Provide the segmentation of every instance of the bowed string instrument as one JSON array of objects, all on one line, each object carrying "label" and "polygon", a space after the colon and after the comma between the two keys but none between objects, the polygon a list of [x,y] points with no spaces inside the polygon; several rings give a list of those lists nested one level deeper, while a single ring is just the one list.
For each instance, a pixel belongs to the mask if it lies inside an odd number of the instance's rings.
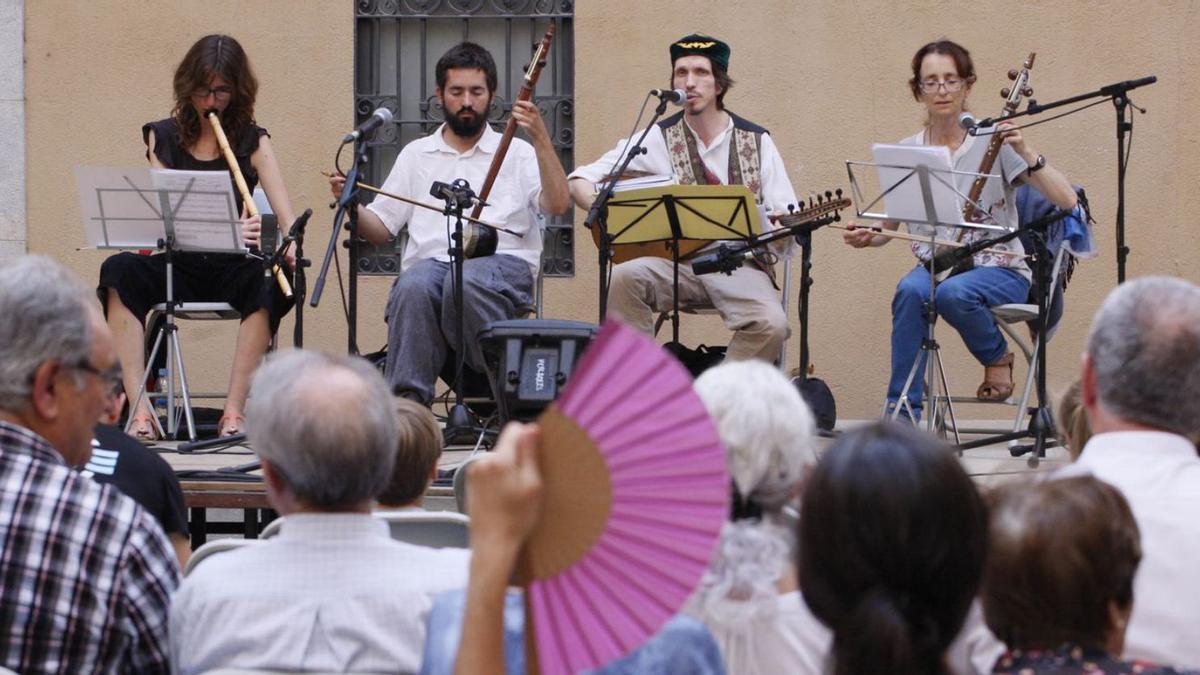
[{"label": "bowed string instrument", "polygon": [[[995,161],[1003,144],[1003,139],[1001,133],[995,132],[991,134],[988,147],[977,171],[978,175],[972,184],[963,208],[963,222],[981,222],[989,216],[979,210],[977,206]],[[1034,93],[1029,83],[1030,72],[1037,54],[1031,51],[1020,70],[1010,70],[1007,77],[1014,82],[1011,86],[1002,89],[1001,94],[1006,100],[1000,117],[1004,118],[1016,113],[1023,96],[1028,97]],[[956,273],[971,269],[973,263],[970,257],[960,261],[953,248],[944,249],[935,252],[929,264],[930,270],[939,282]],[[966,229],[959,227],[955,241],[961,245]]]},{"label": "bowed string instrument", "polygon": [[[472,220],[464,228],[464,251],[467,258],[488,256],[496,253],[498,242],[497,228],[479,224],[478,220],[497,177],[518,125],[516,119],[510,116],[488,171],[483,185],[478,192],[478,199],[471,213]],[[529,101],[541,72],[545,65],[555,30],[555,25],[551,23],[534,53],[525,74],[516,102]]]}]

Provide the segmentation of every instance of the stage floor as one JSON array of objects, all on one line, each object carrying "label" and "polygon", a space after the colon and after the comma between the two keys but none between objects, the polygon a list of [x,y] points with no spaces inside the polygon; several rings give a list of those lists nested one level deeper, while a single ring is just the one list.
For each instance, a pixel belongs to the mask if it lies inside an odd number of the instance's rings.
[{"label": "stage floor", "polygon": [[[249,447],[238,445],[217,452],[179,453],[174,442],[161,442],[153,446],[180,475],[188,507],[212,509],[238,509],[267,508],[262,482],[247,478],[257,475],[257,471],[239,474],[230,470],[254,461],[255,457]],[[1048,448],[1046,457],[1035,467],[1031,467],[1026,457],[1012,458],[1005,443],[1001,442],[963,452],[961,459],[966,470],[983,488],[1035,472],[1046,472],[1062,467],[1070,461],[1064,448],[1057,447]],[[426,507],[433,510],[456,510],[452,488],[435,485],[429,490]],[[443,453],[438,467],[445,469],[457,467],[471,455],[471,447],[453,446]],[[964,421],[963,427],[994,429],[998,433],[1004,430],[1004,422]],[[866,422],[862,420],[850,420],[839,423],[839,429],[847,429]],[[818,441],[818,453],[823,452],[833,440],[821,437]],[[979,438],[979,435],[963,435],[963,441]]]}]

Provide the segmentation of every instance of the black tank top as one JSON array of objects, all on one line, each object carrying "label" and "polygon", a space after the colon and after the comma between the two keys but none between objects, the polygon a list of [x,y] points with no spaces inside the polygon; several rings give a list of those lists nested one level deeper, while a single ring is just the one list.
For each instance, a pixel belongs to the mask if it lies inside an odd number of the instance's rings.
[{"label": "black tank top", "polygon": [[[154,153],[163,166],[169,169],[211,171],[228,171],[228,166],[222,156],[211,160],[200,160],[195,158],[182,147],[176,121],[173,117],[145,124],[142,128],[143,142],[147,144],[147,159],[149,159],[148,137],[150,130],[154,131],[156,139]],[[251,162],[251,157],[258,147],[260,137],[268,134],[267,130],[256,125],[252,125],[240,138],[229,140],[248,189],[252,194],[258,183],[258,175]],[[234,192],[238,214],[242,211],[242,198],[235,185]]]}]

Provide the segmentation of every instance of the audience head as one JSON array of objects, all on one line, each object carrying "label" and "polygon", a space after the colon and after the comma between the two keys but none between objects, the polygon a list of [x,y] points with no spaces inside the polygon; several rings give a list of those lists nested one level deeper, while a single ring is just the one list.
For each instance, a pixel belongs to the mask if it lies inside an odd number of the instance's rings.
[{"label": "audience head", "polygon": [[695,382],[695,390],[714,420],[720,437],[726,448],[727,465],[737,494],[734,501],[751,502],[764,512],[777,513],[793,497],[804,470],[816,460],[813,445],[815,426],[813,415],[796,388],[778,369],[762,361],[725,362],[704,372]]},{"label": "audience head", "polygon": [[437,465],[443,449],[442,433],[433,414],[427,407],[405,398],[395,398],[394,403],[397,422],[397,450],[395,464],[390,483],[376,499],[382,506],[402,507],[419,505],[431,480],[436,475]]},{"label": "audience head", "polygon": [[1059,439],[1067,449],[1072,459],[1077,459],[1092,434],[1086,410],[1082,404],[1080,380],[1076,379],[1067,389],[1060,398],[1058,409],[1058,423],[1057,427]]},{"label": "audience head", "polygon": [[1138,527],[1128,504],[1117,489],[1090,475],[1057,480],[1011,483],[991,492],[991,532],[982,595],[985,619],[992,632],[1012,649],[1052,649],[1068,642],[1084,647],[1101,648],[1119,655],[1133,599],[1133,581],[1141,556]]},{"label": "audience head", "polygon": [[254,375],[247,411],[248,437],[263,463],[271,502],[283,514],[296,511],[365,511],[390,480],[396,454],[396,419],[393,398],[380,374],[365,361],[354,357],[337,357],[304,350],[286,350],[269,357]]},{"label": "audience head", "polygon": [[977,490],[950,449],[920,431],[889,423],[875,423],[843,434],[825,453],[804,489],[799,530],[799,574],[801,590],[811,611],[834,632],[832,660],[835,674],[882,672],[905,674],[948,672],[943,655],[958,633],[979,585],[986,551],[986,511]]},{"label": "audience head", "polygon": [[104,410],[106,397],[118,366],[112,336],[95,302],[93,293],[63,266],[44,256],[23,256],[0,267],[0,370],[0,417],[39,434],[61,453],[68,465],[84,464],[91,455],[92,429]]},{"label": "audience head", "polygon": [[1102,434],[1115,424],[1131,424],[1183,435],[1195,441],[1200,434],[1200,287],[1181,279],[1169,277],[1143,277],[1120,285],[1109,294],[1094,318],[1088,340],[1082,383],[1082,396],[1093,430]]},{"label": "audience head", "polygon": [[704,614],[706,602],[728,599],[743,600],[777,596],[777,582],[789,569],[794,547],[792,533],[779,522],[782,508],[796,496],[805,472],[816,459],[813,447],[814,417],[796,388],[778,369],[762,361],[727,362],[704,372],[695,382],[695,390],[713,418],[726,451],[727,465],[733,480],[733,521],[725,525],[716,551],[694,599],[696,613]]}]

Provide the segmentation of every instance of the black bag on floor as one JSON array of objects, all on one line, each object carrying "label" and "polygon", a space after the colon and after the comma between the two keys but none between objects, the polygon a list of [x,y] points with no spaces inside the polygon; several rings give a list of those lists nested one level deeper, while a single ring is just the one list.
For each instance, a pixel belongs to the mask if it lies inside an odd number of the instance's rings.
[{"label": "black bag on floor", "polygon": [[803,398],[813,412],[815,421],[818,428],[825,431],[832,431],[836,424],[837,415],[835,399],[829,386],[822,379],[810,377],[804,378],[793,378],[793,382],[799,390]]},{"label": "black bag on floor", "polygon": [[693,349],[676,342],[669,342],[662,346],[680,361],[695,378],[707,369],[717,365],[724,360],[727,348],[723,346],[713,347],[702,344],[698,347]]}]

